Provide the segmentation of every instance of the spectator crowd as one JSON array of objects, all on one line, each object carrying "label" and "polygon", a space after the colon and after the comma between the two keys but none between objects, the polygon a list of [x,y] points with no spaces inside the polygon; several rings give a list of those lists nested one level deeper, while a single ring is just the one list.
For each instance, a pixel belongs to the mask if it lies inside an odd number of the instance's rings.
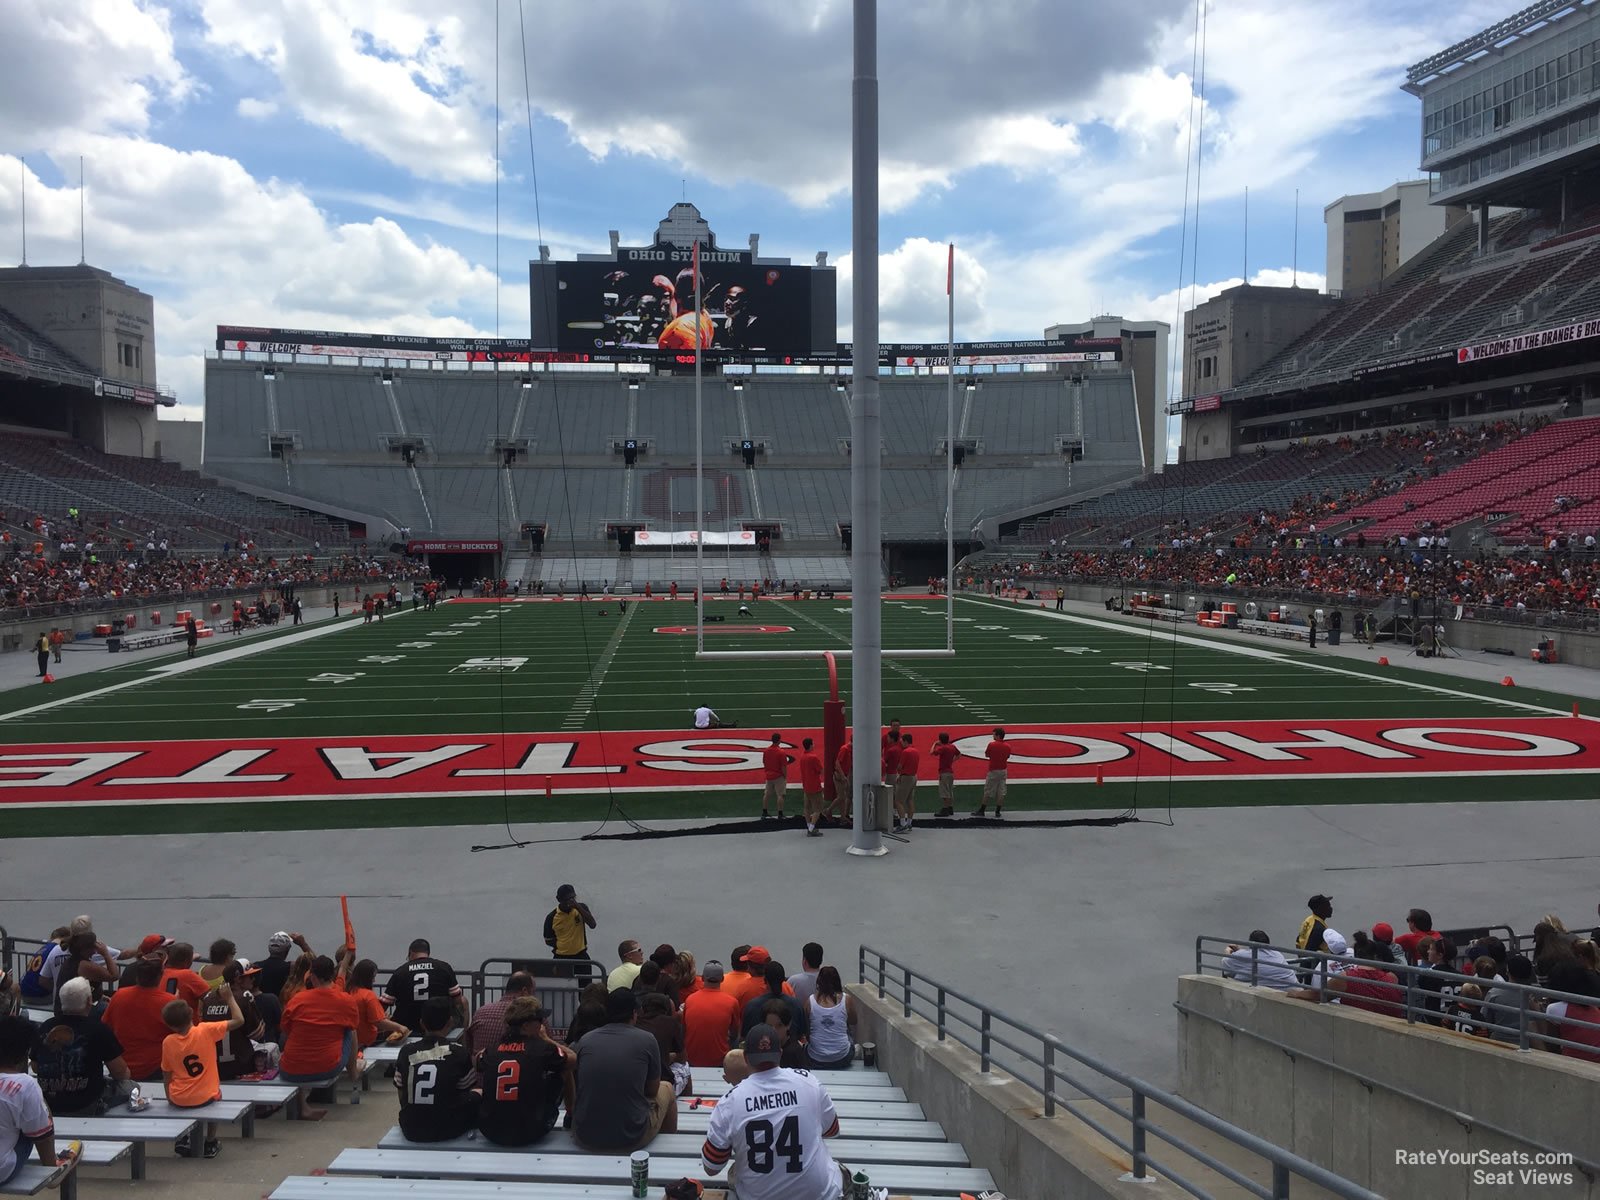
[{"label": "spectator crowd", "polygon": [[[380,984],[377,962],[357,955],[351,930],[321,954],[301,932],[278,931],[255,961],[241,957],[234,941],[219,937],[204,950],[155,932],[122,949],[107,942],[86,914],[57,929],[20,970],[0,976],[0,1087],[15,1081],[26,1102],[13,1104],[15,1152],[0,1161],[0,1183],[37,1149],[42,1162],[54,1161],[51,1115],[94,1115],[125,1103],[139,1084],[162,1089],[172,1106],[198,1109],[218,1097],[226,1081],[275,1079],[307,1086],[312,1101],[327,1103],[343,1079],[359,1104],[366,1049],[398,1043],[394,1070],[401,1129],[412,1142],[441,1142],[473,1132],[500,1147],[532,1146],[561,1123],[587,1151],[626,1154],[675,1129],[680,1098],[693,1096],[695,1067],[718,1069],[728,1086],[766,1099],[717,1109],[702,1151],[708,1175],[730,1166],[742,1192],[760,1200],[762,1181],[733,1152],[747,1110],[784,1120],[787,1106],[801,1132],[792,1169],[816,1180],[818,1197],[844,1177],[822,1143],[839,1129],[821,1074],[851,1068],[856,1053],[857,1009],[819,943],[806,942],[792,970],[761,945],[738,944],[723,963],[662,943],[647,955],[637,937],[620,940],[617,965],[608,972],[589,958],[588,934],[599,922],[571,885],[562,885],[544,924],[547,973],[571,1014],[560,1023],[543,1004],[532,959],[509,972],[501,995],[470,1011],[460,978],[424,937],[411,941],[405,961]],[[214,1125],[202,1120],[194,1136],[176,1146],[179,1155],[214,1157],[220,1148]],[[17,1014],[24,1003],[52,1010],[39,1025]],[[306,1119],[324,1118],[328,1109],[305,1106]]]},{"label": "spectator crowd", "polygon": [[[1413,1016],[1425,1023],[1500,1042],[1520,1044],[1525,1020],[1530,1045],[1600,1064],[1600,930],[1570,931],[1556,914],[1546,914],[1535,925],[1526,951],[1485,930],[1470,931],[1460,944],[1422,908],[1409,909],[1399,935],[1388,921],[1377,921],[1347,937],[1333,926],[1333,898],[1319,893],[1311,897],[1292,944],[1299,955],[1280,950],[1264,930],[1253,930],[1246,942],[1227,946],[1220,970],[1228,978],[1281,991],[1295,999],[1326,1003],[1403,1019],[1408,991],[1412,997]],[[1523,988],[1566,994],[1560,997]]]}]

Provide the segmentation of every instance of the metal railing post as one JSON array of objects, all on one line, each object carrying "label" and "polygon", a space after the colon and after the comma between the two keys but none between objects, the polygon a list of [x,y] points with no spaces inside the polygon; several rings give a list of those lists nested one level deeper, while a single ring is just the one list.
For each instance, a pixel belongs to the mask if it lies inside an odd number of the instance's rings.
[{"label": "metal railing post", "polygon": [[991,1012],[986,1008],[982,1010],[981,1021],[980,1051],[981,1073],[988,1073],[990,1069],[991,1045]]},{"label": "metal railing post", "polygon": [[903,1004],[904,1016],[909,1018],[912,1014],[912,992],[911,983],[912,973],[910,968],[907,966],[902,968],[903,980]]},{"label": "metal railing post", "polygon": [[1146,1113],[1145,1095],[1142,1091],[1134,1090],[1131,1100],[1132,1127],[1131,1131],[1132,1179],[1144,1181],[1147,1177],[1146,1135],[1144,1126]]},{"label": "metal railing post", "polygon": [[940,1042],[946,1041],[946,989],[941,985],[937,990],[937,1002],[936,1017],[937,1037]]},{"label": "metal railing post", "polygon": [[866,949],[864,945],[858,948],[858,982],[863,986],[867,983],[866,970]]},{"label": "metal railing post", "polygon": [[1288,1169],[1285,1165],[1278,1163],[1273,1163],[1272,1200],[1290,1200],[1290,1174]]},{"label": "metal railing post", "polygon": [[1044,1089],[1044,1112],[1046,1117],[1054,1116],[1055,1106],[1054,1091],[1053,1087],[1055,1079],[1055,1047],[1051,1041],[1046,1040],[1043,1047]]},{"label": "metal railing post", "polygon": [[1530,1050],[1528,1035],[1528,992],[1519,990],[1518,995],[1519,1006],[1518,1015],[1518,1048],[1522,1051]]}]

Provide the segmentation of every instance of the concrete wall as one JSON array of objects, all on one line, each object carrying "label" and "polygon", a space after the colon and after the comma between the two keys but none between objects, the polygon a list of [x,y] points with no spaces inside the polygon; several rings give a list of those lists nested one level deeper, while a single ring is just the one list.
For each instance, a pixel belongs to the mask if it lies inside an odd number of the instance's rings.
[{"label": "concrete wall", "polygon": [[[948,1138],[965,1146],[973,1165],[988,1169],[1005,1195],[1033,1200],[1073,1196],[1074,1200],[1137,1196],[1143,1200],[1165,1200],[1186,1194],[1160,1178],[1138,1183],[1118,1181],[1131,1168],[1128,1160],[1106,1144],[1085,1135],[1086,1129],[1069,1116],[1044,1117],[1040,1095],[1002,1072],[981,1073],[978,1057],[952,1041],[938,1042],[936,1028],[920,1018],[904,1018],[902,1008],[890,999],[878,1000],[875,989],[857,985],[850,988],[859,1010],[858,1039],[878,1045],[878,1063],[930,1118],[943,1124]],[[847,1159],[842,1143],[837,1154]]]},{"label": "concrete wall", "polygon": [[[1600,1067],[1541,1052],[1523,1053],[1461,1034],[1406,1024],[1397,1019],[1289,999],[1280,994],[1208,976],[1183,976],[1179,982],[1179,1094],[1222,1118],[1387,1196],[1449,1200],[1477,1200],[1515,1195],[1520,1199],[1600,1200],[1600,1185],[1572,1167],[1574,1182],[1557,1186],[1474,1182],[1474,1167],[1397,1165],[1396,1150],[1442,1150],[1457,1153],[1531,1151],[1529,1143],[1489,1132],[1487,1125],[1593,1159],[1600,1151]],[[1391,1089],[1400,1089],[1441,1106],[1438,1110]],[[1371,1087],[1356,1078],[1355,1071],[1375,1082]]]},{"label": "concrete wall", "polygon": [[202,462],[202,439],[204,422],[200,421],[158,419],[156,454],[165,460],[177,463],[187,470],[200,471]]},{"label": "concrete wall", "polygon": [[[55,627],[70,631],[73,635],[90,633],[95,625],[109,622],[116,616],[136,615],[138,621],[129,632],[142,632],[172,624],[177,610],[188,609],[212,626],[218,626],[232,613],[232,595],[221,599],[164,601],[152,603],[133,603],[88,614],[36,617],[0,622],[0,649],[30,652],[39,634]],[[357,593],[387,587],[390,581],[385,579],[344,584],[336,588],[301,586],[296,593],[308,611],[331,607],[334,590],[338,591],[342,612],[350,611]],[[396,580],[402,599],[410,600],[411,582]],[[236,593],[248,603],[253,603],[257,591]],[[162,614],[159,626],[153,619],[155,613]],[[12,645],[12,638],[18,639],[18,645]],[[214,614],[213,605],[220,606]]]}]

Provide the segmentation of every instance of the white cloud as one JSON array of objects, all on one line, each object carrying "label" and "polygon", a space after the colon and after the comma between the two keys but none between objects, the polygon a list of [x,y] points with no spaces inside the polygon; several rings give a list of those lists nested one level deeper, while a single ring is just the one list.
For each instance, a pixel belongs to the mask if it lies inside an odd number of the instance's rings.
[{"label": "white cloud", "polygon": [[399,4],[379,6],[359,0],[200,0],[211,45],[269,67],[277,74],[285,100],[304,120],[336,132],[347,141],[425,178],[478,182],[495,178],[491,122],[483,107],[484,98],[464,57],[469,37],[483,35],[451,13],[425,18]]},{"label": "white cloud", "polygon": [[[947,293],[948,245],[912,237],[879,258],[880,341],[938,342],[947,336],[949,315]],[[972,329],[986,326],[988,271],[969,251],[956,247],[955,282],[958,340],[972,340]],[[853,298],[854,256],[846,253],[838,262],[838,309],[841,341],[849,341]]]},{"label": "white cloud", "polygon": [[252,120],[261,120],[274,115],[278,112],[278,104],[274,101],[242,96],[237,103],[237,111],[240,116]]},{"label": "white cloud", "polygon": [[51,148],[56,139],[82,129],[143,131],[150,126],[152,108],[162,101],[181,101],[189,92],[191,84],[177,58],[165,11],[130,0],[6,0],[4,7],[5,66],[0,71],[0,111],[4,116],[0,147],[21,152]]},{"label": "white cloud", "polygon": [[[156,323],[159,377],[190,404],[199,400],[201,360],[219,322],[312,328],[361,329],[459,336],[486,332],[462,311],[492,311],[497,294],[509,319],[526,325],[526,287],[501,289],[492,272],[448,247],[414,238],[390,219],[334,224],[297,187],[277,181],[257,182],[235,159],[127,138],[82,137],[77,144],[96,163],[96,181],[88,193],[89,226],[93,231],[92,260],[148,283],[157,297]],[[30,257],[39,262],[76,261],[77,195],[74,188],[48,186],[29,170]],[[19,163],[0,155],[0,214],[16,212]]]}]

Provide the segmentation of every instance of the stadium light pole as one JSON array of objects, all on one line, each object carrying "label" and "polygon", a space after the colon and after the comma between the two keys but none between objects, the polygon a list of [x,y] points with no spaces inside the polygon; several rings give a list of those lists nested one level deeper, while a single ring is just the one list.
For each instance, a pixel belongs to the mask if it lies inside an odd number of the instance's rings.
[{"label": "stadium light pole", "polygon": [[881,737],[881,515],[879,353],[878,106],[876,0],[854,0],[852,107],[852,249],[854,272],[852,303],[852,402],[851,511],[852,520],[851,689],[854,752],[852,785],[855,797],[851,855],[876,856],[888,853],[878,827],[867,825],[866,786],[881,784],[880,760],[870,749]]}]

